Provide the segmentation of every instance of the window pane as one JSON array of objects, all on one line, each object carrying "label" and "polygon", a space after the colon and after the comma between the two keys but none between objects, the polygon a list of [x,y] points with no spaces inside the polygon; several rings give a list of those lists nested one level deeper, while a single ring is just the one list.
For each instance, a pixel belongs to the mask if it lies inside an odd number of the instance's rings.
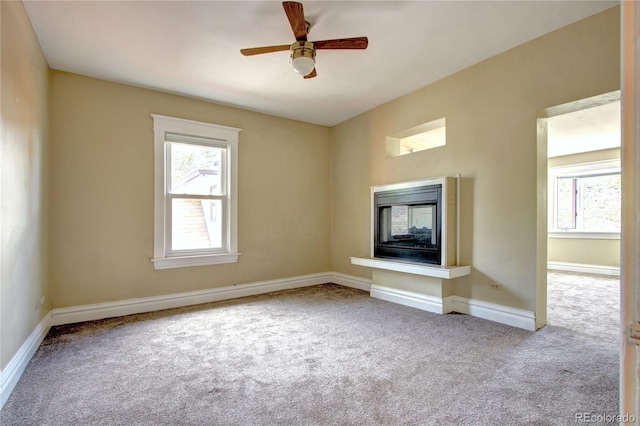
[{"label": "window pane", "polygon": [[436,229],[436,205],[426,205],[424,206],[412,206],[409,211],[409,230],[415,237],[419,241],[430,246],[436,246],[436,232],[433,231]]},{"label": "window pane", "polygon": [[557,198],[556,202],[557,210],[557,229],[575,229],[575,213],[574,206],[575,208],[574,199],[575,195],[574,182],[574,178],[557,178]]},{"label": "window pane", "polygon": [[436,205],[418,205],[414,206],[404,205],[395,205],[388,207],[384,207],[380,210],[379,223],[379,236],[381,244],[389,244],[397,246],[405,246],[426,248],[435,246],[437,244],[436,223]]},{"label": "window pane", "polygon": [[391,207],[391,235],[393,236],[404,235],[408,234],[408,217],[409,207],[405,205],[396,205]]},{"label": "window pane", "polygon": [[171,164],[169,193],[204,195],[221,195],[224,191],[221,175],[222,170],[224,149],[215,147],[169,142]]},{"label": "window pane", "polygon": [[620,174],[600,176],[584,177],[580,178],[581,184],[583,223],[583,229],[592,231],[615,230],[620,230],[621,226],[620,207],[621,209],[621,178]]},{"label": "window pane", "polygon": [[172,236],[171,247],[172,251],[179,250],[210,249],[222,248],[222,200],[182,199],[172,199],[172,224],[171,228]]}]

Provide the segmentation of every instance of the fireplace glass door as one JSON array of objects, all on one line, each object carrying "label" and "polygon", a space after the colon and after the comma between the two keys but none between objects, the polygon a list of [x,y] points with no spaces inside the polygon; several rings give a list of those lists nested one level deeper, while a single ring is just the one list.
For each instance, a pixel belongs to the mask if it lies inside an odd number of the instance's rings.
[{"label": "fireplace glass door", "polygon": [[439,264],[441,258],[440,241],[441,237],[440,186],[427,186],[415,188],[377,193],[375,197],[375,226],[376,232],[375,239],[374,256],[386,258],[396,258],[426,263]]},{"label": "fireplace glass door", "polygon": [[380,215],[380,228],[379,232],[381,245],[390,245],[402,247],[425,248],[435,248],[437,244],[435,229],[437,229],[436,218],[436,205],[419,205],[415,206],[403,205],[394,205],[381,208]]}]

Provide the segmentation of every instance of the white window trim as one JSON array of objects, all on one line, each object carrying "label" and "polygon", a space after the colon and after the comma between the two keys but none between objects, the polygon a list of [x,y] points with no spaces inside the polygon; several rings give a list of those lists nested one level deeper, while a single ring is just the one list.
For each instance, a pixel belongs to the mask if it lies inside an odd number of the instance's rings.
[{"label": "white window trim", "polygon": [[549,212],[548,222],[550,226],[548,233],[548,238],[587,239],[620,239],[620,232],[612,231],[587,231],[571,229],[559,229],[555,228],[556,220],[555,216],[556,210],[555,204],[557,200],[556,193],[557,188],[556,181],[557,177],[566,177],[576,175],[585,176],[591,174],[596,174],[612,172],[615,173],[621,171],[621,161],[619,159],[601,161],[560,166],[549,168],[548,175],[549,189],[548,198],[550,207]]},{"label": "white window trim", "polygon": [[[163,269],[220,264],[237,262],[239,255],[237,244],[237,216],[238,204],[237,200],[238,190],[237,180],[238,156],[238,135],[241,129],[153,114],[152,115],[154,123],[154,256],[151,260],[156,270]],[[165,139],[165,133],[173,133],[210,138],[222,141],[226,144],[227,199],[224,204],[226,221],[224,232],[227,250],[220,253],[194,254],[186,256],[169,255],[166,234],[168,220],[165,207],[166,190],[165,177],[166,158]]]}]

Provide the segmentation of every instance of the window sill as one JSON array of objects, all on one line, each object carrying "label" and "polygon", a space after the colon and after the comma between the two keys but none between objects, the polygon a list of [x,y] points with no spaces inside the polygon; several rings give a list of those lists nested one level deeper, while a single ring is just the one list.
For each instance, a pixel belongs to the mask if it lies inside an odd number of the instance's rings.
[{"label": "window sill", "polygon": [[236,263],[241,253],[223,253],[225,254],[206,255],[173,257],[157,258],[151,259],[155,270],[178,268],[184,267],[201,266],[230,263]]},{"label": "window sill", "polygon": [[552,231],[547,233],[549,238],[568,239],[599,239],[620,240],[620,232],[592,232],[570,231]]}]

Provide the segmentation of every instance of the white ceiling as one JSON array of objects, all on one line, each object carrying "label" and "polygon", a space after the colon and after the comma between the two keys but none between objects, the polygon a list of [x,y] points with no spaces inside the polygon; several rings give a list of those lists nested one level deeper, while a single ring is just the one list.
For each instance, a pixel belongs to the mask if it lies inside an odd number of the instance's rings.
[{"label": "white ceiling", "polygon": [[621,107],[620,100],[603,105],[555,116],[548,119],[548,128],[547,145],[548,157],[552,157],[619,147],[621,143]]},{"label": "white ceiling", "polygon": [[292,72],[287,51],[247,57],[238,53],[241,48],[289,44],[295,40],[280,1],[25,1],[24,5],[51,68],[127,84],[175,93],[274,115],[322,125],[332,126],[393,99],[427,85],[448,75],[549,32],[619,4],[618,0],[560,1],[304,1],[305,16],[312,26],[308,40],[368,36],[368,50],[320,50],[316,56],[318,77],[306,80]]}]

